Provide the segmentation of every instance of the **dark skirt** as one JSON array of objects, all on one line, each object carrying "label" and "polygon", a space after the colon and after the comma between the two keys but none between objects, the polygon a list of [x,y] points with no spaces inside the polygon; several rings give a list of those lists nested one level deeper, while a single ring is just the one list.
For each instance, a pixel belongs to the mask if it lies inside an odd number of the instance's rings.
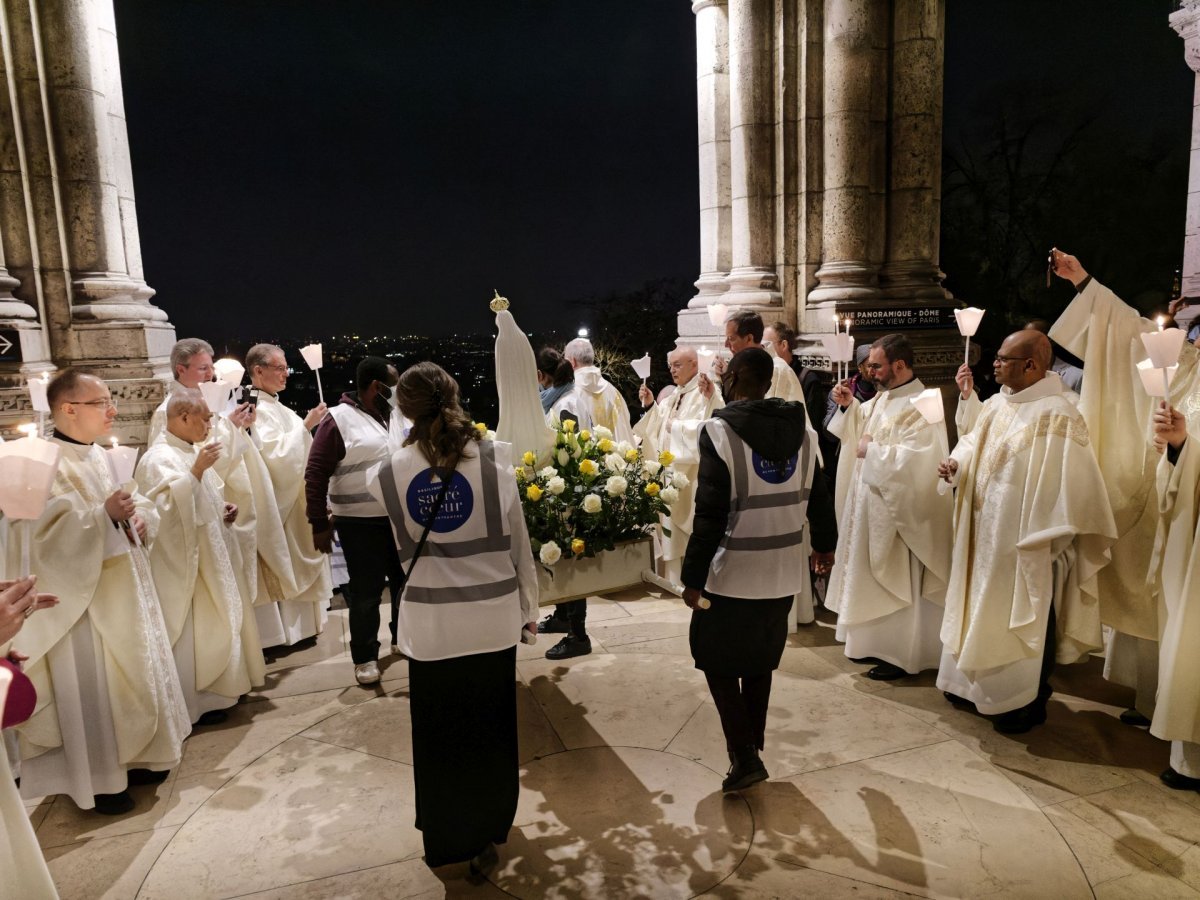
[{"label": "dark skirt", "polygon": [[704,592],[711,603],[710,609],[693,611],[689,630],[690,647],[697,668],[709,674],[740,677],[766,674],[777,669],[787,640],[789,613],[793,600],[791,596],[769,599],[740,599]]},{"label": "dark skirt", "polygon": [[435,661],[409,660],[409,683],[416,804],[416,827],[422,832],[426,864],[432,867],[469,860],[491,843],[504,843],[515,818],[519,786],[515,684],[515,647],[499,651]]}]

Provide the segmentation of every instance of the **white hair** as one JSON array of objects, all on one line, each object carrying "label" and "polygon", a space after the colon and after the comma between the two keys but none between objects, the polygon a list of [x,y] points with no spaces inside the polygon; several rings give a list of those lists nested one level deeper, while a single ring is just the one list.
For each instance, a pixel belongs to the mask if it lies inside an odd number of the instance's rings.
[{"label": "white hair", "polygon": [[595,354],[593,346],[588,339],[580,337],[572,340],[567,343],[563,351],[563,355],[566,359],[575,361],[581,365],[588,366],[595,364]]}]

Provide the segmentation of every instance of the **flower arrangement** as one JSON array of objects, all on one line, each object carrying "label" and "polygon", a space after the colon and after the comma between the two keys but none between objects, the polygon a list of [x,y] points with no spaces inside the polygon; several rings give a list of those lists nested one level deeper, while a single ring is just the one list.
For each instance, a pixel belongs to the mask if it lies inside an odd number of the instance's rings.
[{"label": "flower arrangement", "polygon": [[543,565],[552,566],[564,556],[574,558],[591,557],[615,547],[618,542],[644,537],[678,498],[678,490],[686,485],[685,476],[669,468],[674,456],[665,450],[657,459],[645,460],[638,448],[614,440],[612,432],[602,426],[577,432],[577,422],[569,419],[555,425],[556,440],[550,464],[538,470],[536,454],[531,451],[524,454],[523,465],[514,469],[533,550]]}]

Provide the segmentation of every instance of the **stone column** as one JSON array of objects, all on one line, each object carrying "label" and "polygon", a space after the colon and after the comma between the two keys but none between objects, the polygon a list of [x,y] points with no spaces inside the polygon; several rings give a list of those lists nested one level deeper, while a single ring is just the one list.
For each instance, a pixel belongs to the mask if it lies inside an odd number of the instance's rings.
[{"label": "stone column", "polygon": [[892,71],[892,97],[890,181],[888,200],[886,262],[880,275],[883,293],[890,300],[947,301],[939,265],[941,151],[945,0],[894,0]]},{"label": "stone column", "polygon": [[698,292],[679,315],[679,332],[682,337],[694,338],[697,343],[710,342],[720,329],[710,323],[707,311],[708,304],[720,301],[726,290],[726,278],[731,266],[731,227],[729,99],[729,45],[727,0],[693,0],[692,9],[696,17],[697,77],[700,220],[700,277],[695,283]]},{"label": "stone column", "polygon": [[1200,295],[1200,0],[1185,0],[1180,9],[1169,16],[1170,26],[1184,39],[1184,54],[1187,65],[1196,73],[1196,85],[1194,97],[1188,194],[1185,224],[1185,239],[1182,272],[1182,290],[1185,295]]},{"label": "stone column", "polygon": [[878,297],[877,268],[870,261],[872,225],[871,214],[872,101],[882,86],[875,84],[878,33],[884,11],[876,0],[825,0],[823,253],[821,267],[817,272],[818,286],[809,294],[808,328],[815,331],[829,331],[832,323],[822,320],[831,316],[838,304],[867,301]]},{"label": "stone column", "polygon": [[774,212],[775,196],[774,128],[775,21],[773,0],[729,0],[730,112],[730,158],[732,214],[732,245],[731,268],[726,279],[728,290],[724,302],[733,307],[763,309],[780,306],[782,301],[776,269]]}]

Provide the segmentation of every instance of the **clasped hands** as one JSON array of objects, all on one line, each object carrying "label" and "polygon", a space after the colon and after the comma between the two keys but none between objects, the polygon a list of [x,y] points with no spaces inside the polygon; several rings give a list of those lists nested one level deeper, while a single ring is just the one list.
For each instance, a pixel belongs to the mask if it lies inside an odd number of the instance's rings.
[{"label": "clasped hands", "polygon": [[146,523],[138,513],[131,494],[123,490],[117,489],[104,503],[105,512],[112,521],[119,524],[128,522],[128,526],[132,533],[136,533],[137,537],[143,541],[146,537],[147,529]]}]

